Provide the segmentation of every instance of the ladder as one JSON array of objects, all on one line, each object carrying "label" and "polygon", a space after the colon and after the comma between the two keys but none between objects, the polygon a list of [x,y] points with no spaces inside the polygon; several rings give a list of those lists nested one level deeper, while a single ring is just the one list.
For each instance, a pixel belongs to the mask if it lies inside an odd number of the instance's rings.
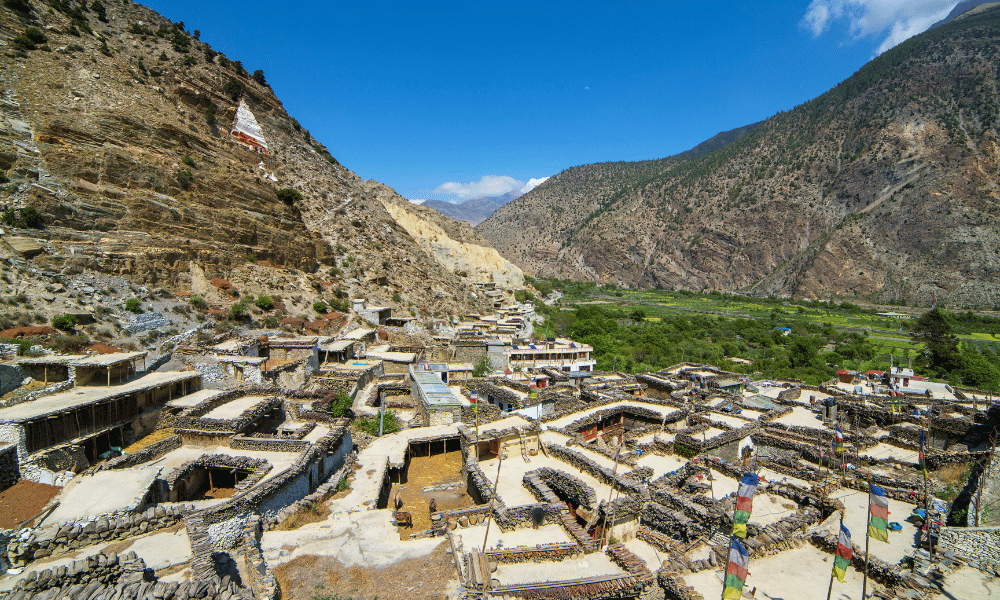
[{"label": "ladder", "polygon": [[523,431],[519,428],[515,428],[518,433],[520,442],[520,446],[522,457],[526,463],[530,463],[530,460],[527,447],[526,442]]}]

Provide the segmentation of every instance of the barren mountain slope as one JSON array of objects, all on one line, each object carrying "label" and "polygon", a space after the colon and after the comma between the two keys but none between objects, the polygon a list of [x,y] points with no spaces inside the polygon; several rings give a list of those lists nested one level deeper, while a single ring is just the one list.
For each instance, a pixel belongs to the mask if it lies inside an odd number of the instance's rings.
[{"label": "barren mountain slope", "polygon": [[[439,314],[460,312],[480,305],[452,272],[421,250],[415,239],[393,219],[367,184],[339,163],[286,112],[269,87],[255,80],[240,64],[226,59],[153,11],[131,2],[106,2],[105,23],[93,9],[85,12],[66,2],[33,0],[30,14],[0,7],[0,38],[4,43],[0,74],[0,173],[11,180],[2,199],[7,205],[32,205],[44,215],[46,228],[26,233],[49,241],[50,254],[34,259],[56,269],[73,265],[114,272],[144,283],[184,290],[190,289],[192,273],[202,269],[207,277],[232,277],[247,266],[248,256],[308,274],[314,289],[305,291],[321,295],[336,287],[389,304],[394,292],[401,292],[405,303]],[[262,128],[271,154],[257,154],[234,142],[226,133],[232,126],[240,92]],[[41,30],[48,41],[31,50],[15,37],[33,26]],[[295,189],[303,196],[278,200],[277,189]]]},{"label": "barren mountain slope", "polygon": [[855,296],[880,301],[929,302],[932,292],[954,306],[1000,304],[995,282],[1000,266],[1000,230],[998,226],[998,119],[997,66],[1000,55],[1000,9],[970,15],[913,38],[878,57],[825,95],[767,120],[740,139],[706,155],[685,160],[587,165],[566,170],[496,213],[476,230],[528,273],[588,278],[668,288],[712,289],[813,298]]}]

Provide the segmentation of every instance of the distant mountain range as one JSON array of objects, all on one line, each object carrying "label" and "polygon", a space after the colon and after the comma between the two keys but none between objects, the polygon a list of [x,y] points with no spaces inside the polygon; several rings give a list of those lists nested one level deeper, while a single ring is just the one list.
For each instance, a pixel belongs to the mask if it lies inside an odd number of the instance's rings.
[{"label": "distant mountain range", "polygon": [[965,2],[940,26],[911,38],[880,55],[825,94],[755,125],[725,132],[681,155],[646,161],[597,163],[568,168],[499,210],[475,228],[478,233],[527,274],[666,289],[711,290],[812,299],[857,298],[884,303],[929,304],[933,296],[953,307],[995,306],[1000,302],[996,281],[1000,274],[1000,102],[996,91],[1000,83],[1000,8],[991,3]]},{"label": "distant mountain range", "polygon": [[514,190],[500,196],[490,197],[482,197],[466,200],[460,203],[453,203],[437,200],[427,200],[423,202],[423,206],[434,209],[452,219],[468,223],[474,226],[485,220],[501,207],[523,195],[519,190]]},{"label": "distant mountain range", "polygon": [[[974,14],[986,10],[995,6],[1000,5],[1000,2],[995,2],[988,0],[965,0],[959,3],[955,7],[945,18],[929,27],[928,30],[936,28],[948,23],[961,16],[967,13]],[[979,10],[970,13],[971,10],[979,8]]]}]

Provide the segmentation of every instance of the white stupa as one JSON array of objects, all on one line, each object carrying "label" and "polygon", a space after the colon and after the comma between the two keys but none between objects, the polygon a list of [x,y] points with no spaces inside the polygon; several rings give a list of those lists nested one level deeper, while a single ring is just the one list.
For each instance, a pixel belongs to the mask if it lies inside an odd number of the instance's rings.
[{"label": "white stupa", "polygon": [[268,147],[261,128],[258,123],[253,114],[246,105],[245,101],[241,97],[233,127],[230,133],[233,138],[257,151],[268,153]]}]

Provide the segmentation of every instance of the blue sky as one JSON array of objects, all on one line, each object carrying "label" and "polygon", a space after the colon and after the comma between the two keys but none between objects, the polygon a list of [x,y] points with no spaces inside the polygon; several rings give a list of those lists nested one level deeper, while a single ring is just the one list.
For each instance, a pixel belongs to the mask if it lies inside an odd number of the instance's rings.
[{"label": "blue sky", "polygon": [[363,178],[380,180],[408,198],[455,200],[524,188],[567,167],[593,162],[658,158],[683,151],[721,131],[756,122],[815,97],[852,74],[877,53],[922,30],[948,13],[957,0],[808,0],[767,2],[633,2],[621,7],[605,2],[377,3],[156,0],[145,4],[191,31],[200,29],[201,39],[252,71],[261,68],[288,112],[324,144],[339,161]]}]

